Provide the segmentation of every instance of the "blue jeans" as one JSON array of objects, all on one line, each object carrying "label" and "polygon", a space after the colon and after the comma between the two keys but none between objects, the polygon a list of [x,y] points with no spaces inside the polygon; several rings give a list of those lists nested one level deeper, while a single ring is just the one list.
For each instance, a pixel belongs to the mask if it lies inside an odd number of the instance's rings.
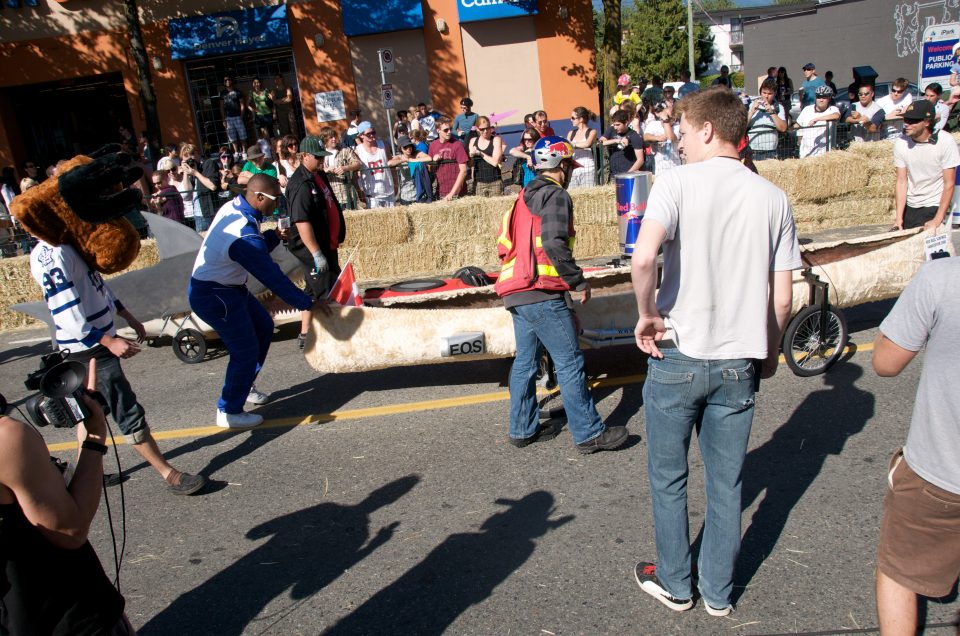
[{"label": "blue jeans", "polygon": [[510,421],[509,436],[518,439],[525,439],[536,435],[539,425],[539,410],[535,386],[538,369],[538,343],[542,343],[553,359],[568,424],[574,442],[578,444],[595,438],[603,432],[604,427],[587,386],[583,355],[580,349],[572,315],[563,297],[542,302],[509,308],[513,318],[516,343],[516,356],[510,375]]},{"label": "blue jeans", "polygon": [[704,464],[707,506],[698,565],[700,594],[711,606],[719,608],[729,605],[733,586],[733,575],[741,538],[741,472],[746,453],[753,418],[755,369],[752,360],[703,360],[687,357],[675,349],[663,349],[664,359],[648,359],[648,372],[643,391],[648,453],[648,473],[651,490],[657,549],[657,575],[664,588],[676,598],[691,598],[691,555],[687,506],[688,453],[692,432],[696,426],[699,447]]},{"label": "blue jeans", "polygon": [[263,365],[269,349],[274,329],[273,320],[257,299],[244,287],[227,286],[216,283],[191,279],[188,291],[189,302],[193,312],[216,331],[230,354],[218,408],[228,414],[240,413],[256,377]]}]

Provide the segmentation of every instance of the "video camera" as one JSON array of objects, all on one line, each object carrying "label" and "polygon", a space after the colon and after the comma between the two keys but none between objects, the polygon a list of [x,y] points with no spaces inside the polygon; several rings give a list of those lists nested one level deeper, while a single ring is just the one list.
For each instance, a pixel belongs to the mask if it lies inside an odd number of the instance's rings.
[{"label": "video camera", "polygon": [[81,397],[87,394],[85,386],[87,378],[87,367],[78,361],[68,360],[69,351],[57,351],[41,357],[41,368],[28,375],[25,384],[26,388],[40,393],[27,399],[25,407],[29,416],[37,426],[52,425],[57,428],[71,428],[91,416]]}]

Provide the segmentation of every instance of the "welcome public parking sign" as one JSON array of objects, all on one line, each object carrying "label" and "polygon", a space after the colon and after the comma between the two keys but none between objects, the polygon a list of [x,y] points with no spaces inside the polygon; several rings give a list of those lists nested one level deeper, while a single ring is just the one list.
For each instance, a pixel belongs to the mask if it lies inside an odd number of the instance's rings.
[{"label": "welcome public parking sign", "polygon": [[950,68],[953,63],[952,47],[960,40],[960,23],[948,23],[929,27],[924,30],[922,47],[920,53],[920,60],[918,76],[918,86],[922,94],[926,86],[934,82],[939,82],[945,91],[949,91]]}]

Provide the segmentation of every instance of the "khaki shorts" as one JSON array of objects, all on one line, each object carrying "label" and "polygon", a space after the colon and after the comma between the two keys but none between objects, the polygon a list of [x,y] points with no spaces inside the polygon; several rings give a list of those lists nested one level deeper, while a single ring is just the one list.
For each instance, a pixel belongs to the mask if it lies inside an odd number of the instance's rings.
[{"label": "khaki shorts", "polygon": [[933,485],[916,474],[908,465],[902,454],[902,450],[898,450],[891,459],[878,548],[877,565],[880,571],[898,583],[920,595],[936,598],[949,594],[960,573],[960,496]]}]

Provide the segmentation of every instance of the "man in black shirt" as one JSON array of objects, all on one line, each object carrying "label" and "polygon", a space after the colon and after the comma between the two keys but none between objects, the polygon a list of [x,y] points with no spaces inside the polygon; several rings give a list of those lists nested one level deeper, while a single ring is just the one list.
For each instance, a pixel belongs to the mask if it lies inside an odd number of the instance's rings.
[{"label": "man in black shirt", "polygon": [[644,142],[641,136],[628,127],[629,115],[625,110],[618,110],[611,117],[611,126],[600,139],[601,144],[606,148],[611,177],[621,173],[641,171],[644,161]]},{"label": "man in black shirt", "polygon": [[246,126],[243,120],[244,111],[248,108],[244,94],[236,88],[232,77],[227,75],[224,79],[224,88],[219,95],[221,102],[221,114],[228,140],[233,149],[236,160],[240,158],[247,138]]}]

